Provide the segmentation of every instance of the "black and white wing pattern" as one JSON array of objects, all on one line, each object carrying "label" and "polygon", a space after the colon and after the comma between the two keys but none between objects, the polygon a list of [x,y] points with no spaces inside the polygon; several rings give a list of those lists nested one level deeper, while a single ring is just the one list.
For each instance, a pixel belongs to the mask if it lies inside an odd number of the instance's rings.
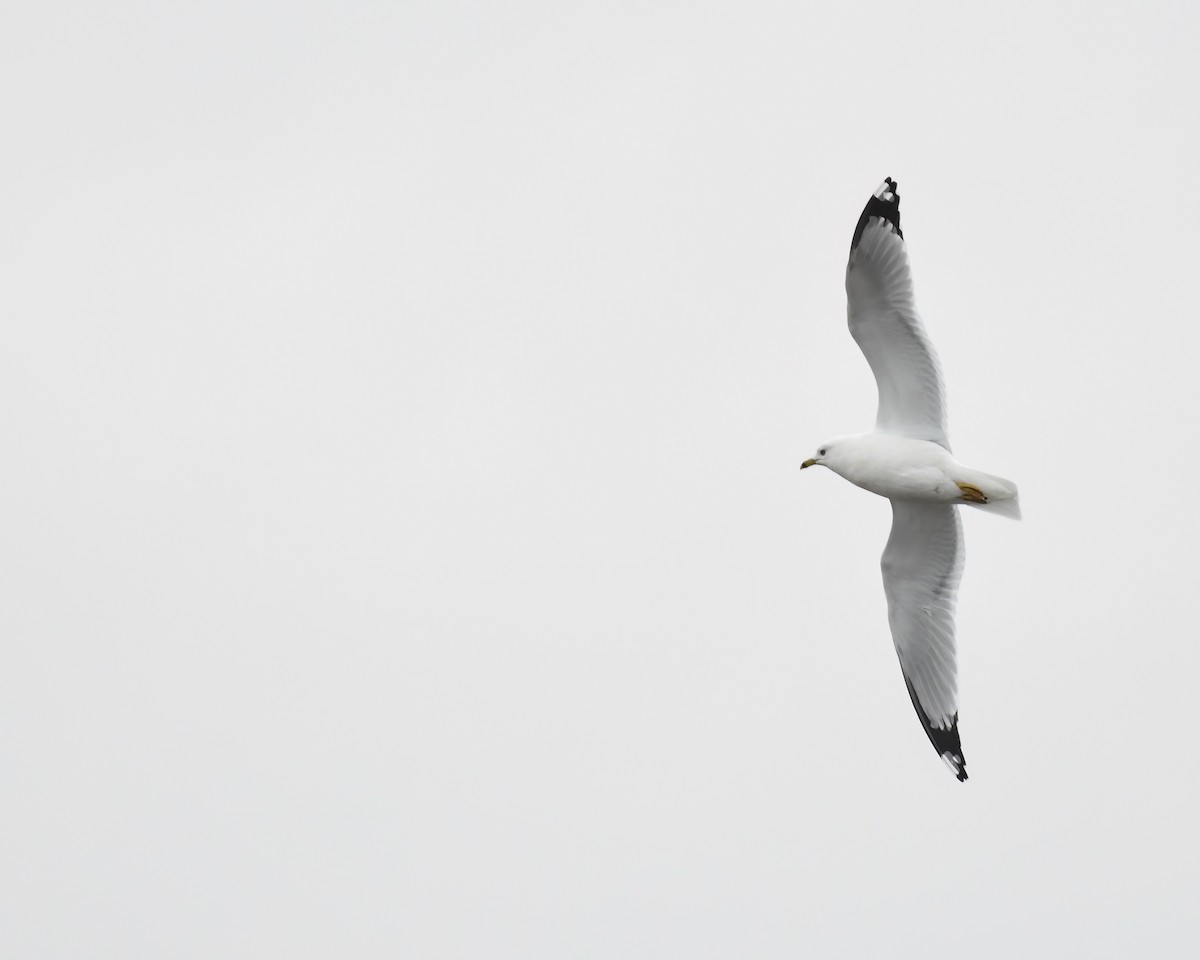
[{"label": "black and white wing pattern", "polygon": [[875,192],[863,210],[853,235],[846,275],[849,330],[866,357],[877,381],[879,397],[876,431],[933,441],[949,450],[943,382],[937,357],[916,311],[906,247],[900,227],[898,185],[889,177]]},{"label": "black and white wing pattern", "polygon": [[892,499],[893,526],[881,563],[891,631],[911,700],[934,748],[961,781],[968,779],[958,730],[954,608],[964,561],[963,536],[958,511],[954,505]]}]

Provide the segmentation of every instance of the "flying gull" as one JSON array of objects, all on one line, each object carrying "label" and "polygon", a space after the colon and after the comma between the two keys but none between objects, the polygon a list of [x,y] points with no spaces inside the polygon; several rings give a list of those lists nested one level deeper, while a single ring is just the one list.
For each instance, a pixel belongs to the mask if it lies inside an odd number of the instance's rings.
[{"label": "flying gull", "polygon": [[968,778],[959,734],[956,682],[955,601],[964,561],[962,527],[956,506],[964,504],[1019,519],[1018,490],[1011,481],[963,466],[952,457],[947,432],[944,390],[939,361],[915,308],[906,247],[900,225],[898,186],[888,177],[867,202],[854,231],[846,273],[849,331],[864,353],[877,381],[879,399],[875,430],[867,433],[839,436],[824,443],[801,467],[825,466],[852,483],[892,501],[893,525],[881,562],[891,632],[911,701],[933,746],[961,782]]}]

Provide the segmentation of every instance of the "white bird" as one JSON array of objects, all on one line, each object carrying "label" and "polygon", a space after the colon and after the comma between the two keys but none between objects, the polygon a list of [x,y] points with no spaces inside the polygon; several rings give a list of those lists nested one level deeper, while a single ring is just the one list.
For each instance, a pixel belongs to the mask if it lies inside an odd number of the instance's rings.
[{"label": "white bird", "polygon": [[846,274],[849,330],[864,353],[877,381],[879,400],[875,431],[829,439],[800,468],[823,465],[851,482],[892,501],[893,525],[881,562],[890,627],[910,698],[933,746],[961,782],[968,779],[958,728],[954,615],[957,590],[963,567],[963,535],[956,505],[965,504],[1020,519],[1018,492],[1013,482],[960,465],[951,454],[947,433],[944,390],[939,362],[915,308],[906,247],[900,227],[898,184],[888,177],[867,202],[854,231]]}]

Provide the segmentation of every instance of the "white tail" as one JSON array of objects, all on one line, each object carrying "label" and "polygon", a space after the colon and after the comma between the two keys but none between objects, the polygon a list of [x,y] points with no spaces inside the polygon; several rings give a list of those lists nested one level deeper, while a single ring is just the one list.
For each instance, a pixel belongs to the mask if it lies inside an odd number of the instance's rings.
[{"label": "white tail", "polygon": [[1018,489],[1014,483],[1003,478],[978,471],[965,471],[967,482],[977,487],[987,499],[986,503],[969,502],[969,505],[1014,519],[1021,520]]}]

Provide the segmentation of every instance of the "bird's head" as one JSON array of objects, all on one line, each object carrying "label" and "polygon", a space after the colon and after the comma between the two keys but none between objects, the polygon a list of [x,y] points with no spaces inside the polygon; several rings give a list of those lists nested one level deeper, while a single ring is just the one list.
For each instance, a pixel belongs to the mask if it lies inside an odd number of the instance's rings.
[{"label": "bird's head", "polygon": [[836,440],[829,440],[821,445],[814,456],[804,461],[801,466],[801,470],[816,465],[820,465],[835,468],[839,459],[839,447]]}]

